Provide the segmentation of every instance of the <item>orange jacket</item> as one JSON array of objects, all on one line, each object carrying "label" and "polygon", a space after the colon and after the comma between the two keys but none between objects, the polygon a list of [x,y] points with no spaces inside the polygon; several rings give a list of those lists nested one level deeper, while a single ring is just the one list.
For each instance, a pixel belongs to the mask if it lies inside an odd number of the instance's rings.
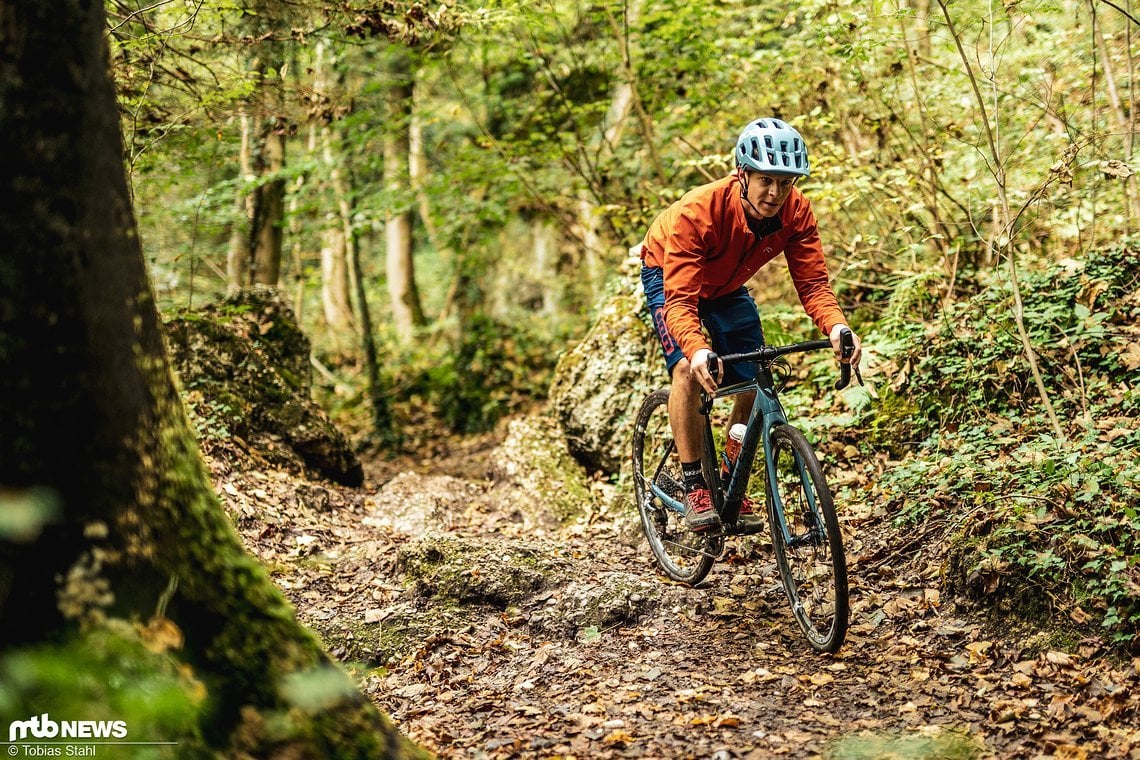
[{"label": "orange jacket", "polygon": [[826,335],[836,323],[846,322],[830,285],[817,226],[809,201],[798,188],[793,188],[779,212],[779,228],[757,240],[747,225],[738,180],[735,175],[692,189],[657,217],[650,227],[640,254],[645,266],[663,268],[666,303],[664,310],[666,325],[689,360],[698,349],[710,347],[700,328],[698,301],[725,295],[741,287],[764,265],[783,252],[793,281],[805,311]]}]

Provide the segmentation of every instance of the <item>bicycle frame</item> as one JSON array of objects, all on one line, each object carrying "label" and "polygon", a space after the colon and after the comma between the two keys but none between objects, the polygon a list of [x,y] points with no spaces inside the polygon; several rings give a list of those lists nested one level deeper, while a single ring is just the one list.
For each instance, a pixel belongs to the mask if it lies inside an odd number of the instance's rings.
[{"label": "bicycle frame", "polygon": [[[759,451],[763,451],[768,484],[776,483],[775,461],[772,455],[771,432],[777,425],[789,423],[776,392],[770,369],[775,360],[786,354],[820,349],[830,347],[830,341],[819,340],[775,348],[765,346],[755,352],[721,357],[724,363],[749,362],[758,365],[755,379],[722,387],[713,397],[702,391],[700,412],[704,417],[704,454],[709,472],[717,472],[719,468],[710,412],[714,400],[749,393],[755,394],[740,452],[732,466],[727,488],[711,487],[715,506],[724,524],[735,525],[754,461]],[[664,505],[683,515],[686,505],[660,488],[656,482],[660,469],[648,486]],[[786,542],[793,543],[777,488],[771,488],[773,508]],[[816,508],[806,469],[800,467],[801,477],[804,481],[805,491],[813,501],[808,505],[812,510]],[[658,467],[664,466],[664,457]]]}]

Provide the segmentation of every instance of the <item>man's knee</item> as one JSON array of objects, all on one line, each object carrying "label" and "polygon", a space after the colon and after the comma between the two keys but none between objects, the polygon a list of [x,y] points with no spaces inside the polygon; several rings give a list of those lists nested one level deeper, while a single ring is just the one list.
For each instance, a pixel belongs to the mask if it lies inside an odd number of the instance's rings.
[{"label": "man's knee", "polygon": [[687,385],[693,382],[691,375],[689,361],[685,358],[681,358],[673,367],[671,371],[671,380],[672,384],[675,388]]}]

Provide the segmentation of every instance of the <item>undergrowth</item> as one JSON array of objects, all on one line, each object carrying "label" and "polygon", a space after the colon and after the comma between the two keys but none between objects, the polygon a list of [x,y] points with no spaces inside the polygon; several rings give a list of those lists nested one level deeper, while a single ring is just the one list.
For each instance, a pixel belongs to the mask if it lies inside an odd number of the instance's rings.
[{"label": "undergrowth", "polygon": [[[509,322],[478,314],[461,322],[438,323],[423,329],[412,344],[402,345],[388,335],[379,347],[382,392],[391,411],[393,430],[398,434],[392,442],[409,451],[428,441],[448,435],[476,434],[492,430],[499,421],[544,400],[560,352],[551,347],[564,345],[567,338],[551,327],[524,320]],[[345,385],[358,390],[338,398],[318,382],[316,389],[336,420],[358,439],[376,435],[371,429],[362,367],[340,357],[329,360],[343,377],[354,378]]]},{"label": "undergrowth", "polygon": [[1079,625],[1098,625],[1112,642],[1132,650],[1140,647],[1140,440],[1135,420],[1140,407],[1140,333],[1140,242],[1126,241],[1118,246],[1022,279],[1026,323],[1048,390],[1066,433],[1059,440],[1052,431],[1012,321],[1009,283],[998,282],[944,312],[940,323],[903,326],[877,346],[891,346],[889,387],[879,388],[880,399],[865,422],[872,444],[903,459],[886,470],[877,486],[900,526],[915,526],[942,519],[955,530],[954,548],[947,563],[947,584],[986,605],[1051,619],[1061,616]]}]

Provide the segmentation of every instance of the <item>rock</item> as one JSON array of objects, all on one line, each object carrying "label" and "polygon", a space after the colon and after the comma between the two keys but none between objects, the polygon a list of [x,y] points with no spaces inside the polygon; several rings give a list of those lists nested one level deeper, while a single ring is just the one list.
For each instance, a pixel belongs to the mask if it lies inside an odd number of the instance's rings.
[{"label": "rock", "polygon": [[[627,284],[601,308],[598,319],[583,340],[559,360],[549,393],[550,407],[563,431],[572,453],[587,468],[613,474],[628,468],[633,425],[642,400],[650,390],[665,385],[667,381],[658,341],[649,324],[640,280],[634,271],[626,279]],[[629,263],[627,269],[634,269],[635,263]]]},{"label": "rock", "polygon": [[552,555],[547,546],[519,541],[482,541],[441,534],[430,535],[402,546],[398,551],[397,564],[420,595],[467,604],[486,604],[502,609],[521,603],[546,586],[564,584],[569,563]]},{"label": "rock", "polygon": [[550,416],[538,414],[509,421],[507,436],[491,458],[491,473],[494,484],[489,497],[497,501],[499,511],[510,514],[526,528],[555,529],[594,508],[596,500],[591,490],[588,477],[578,462],[572,457],[556,421]]},{"label": "rock", "polygon": [[633,625],[644,615],[656,612],[663,607],[684,603],[692,604],[691,598],[698,597],[701,593],[685,587],[662,584],[654,578],[622,572],[605,572],[595,577],[571,580],[553,593],[540,619],[531,618],[532,625],[547,634],[571,639],[584,628],[612,629],[622,625]]},{"label": "rock", "polygon": [[183,396],[202,448],[222,447],[235,457],[256,455],[275,465],[315,471],[319,475],[346,486],[359,486],[363,481],[363,469],[347,440],[311,397],[310,344],[296,323],[291,309],[271,288],[248,289],[233,297],[193,312],[182,311],[166,322],[166,334],[174,368],[180,376]]},{"label": "rock", "polygon": [[467,481],[447,475],[430,475],[408,472],[403,472],[388,481],[374,498],[375,506],[371,514],[364,519],[365,524],[411,536],[417,536],[436,530],[446,530],[457,516],[461,515],[471,499],[478,495],[479,488]]}]

